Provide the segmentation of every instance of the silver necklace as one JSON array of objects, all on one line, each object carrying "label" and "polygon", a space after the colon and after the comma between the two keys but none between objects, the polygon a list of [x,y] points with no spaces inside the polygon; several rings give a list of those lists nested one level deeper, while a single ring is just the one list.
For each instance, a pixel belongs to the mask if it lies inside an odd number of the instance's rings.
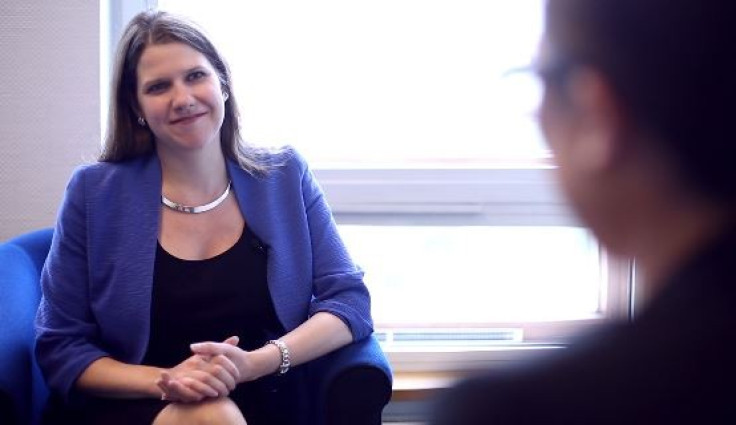
[{"label": "silver necklace", "polygon": [[222,194],[218,198],[211,202],[200,206],[188,206],[169,200],[162,192],[161,199],[162,204],[171,209],[180,212],[194,214],[203,213],[213,209],[221,204],[226,199],[230,192],[231,186],[231,181],[228,181],[228,185]]}]

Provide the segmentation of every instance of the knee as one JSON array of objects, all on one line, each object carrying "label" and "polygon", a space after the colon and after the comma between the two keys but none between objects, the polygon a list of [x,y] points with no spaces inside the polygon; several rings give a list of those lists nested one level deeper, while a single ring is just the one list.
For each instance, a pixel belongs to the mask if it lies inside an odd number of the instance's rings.
[{"label": "knee", "polygon": [[152,425],[167,425],[171,424],[192,425],[247,425],[245,420],[237,405],[230,399],[225,397],[191,404],[173,403],[167,406],[158,416]]}]

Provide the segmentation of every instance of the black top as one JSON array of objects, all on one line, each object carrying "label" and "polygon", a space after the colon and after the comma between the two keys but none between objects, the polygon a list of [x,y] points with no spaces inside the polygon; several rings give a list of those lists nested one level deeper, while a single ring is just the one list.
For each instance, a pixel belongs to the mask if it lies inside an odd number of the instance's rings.
[{"label": "black top", "polygon": [[[192,355],[189,345],[194,342],[221,341],[231,336],[240,337],[239,347],[249,351],[263,346],[267,340],[282,337],[284,330],[277,317],[267,284],[267,249],[247,227],[235,245],[225,252],[210,259],[192,261],[179,259],[166,252],[159,244],[156,253],[151,308],[151,325],[148,349],[141,364],[163,367],[175,366]],[[297,366],[283,376],[269,375],[252,382],[240,383],[230,396],[243,413],[249,425],[290,425],[299,424],[307,407],[299,394],[304,394],[307,383],[304,371]],[[155,399],[123,399],[87,397],[81,406],[67,405],[53,393],[43,417],[43,424],[59,424],[112,425],[151,424],[168,402]]]},{"label": "black top", "polygon": [[736,424],[736,299],[736,232],[728,231],[681,268],[640,316],[634,322],[615,325],[584,340],[544,362],[519,370],[498,372],[466,382],[446,394],[436,410],[433,424],[694,424]]},{"label": "black top", "polygon": [[249,351],[263,346],[267,340],[283,336],[284,330],[276,315],[268,288],[266,276],[266,254],[264,246],[246,226],[238,241],[227,251],[210,259],[200,260],[183,260],[173,256],[158,245],[156,255],[151,310],[151,325],[148,349],[142,363],[162,367],[171,367],[191,356],[190,343],[206,341],[221,341],[236,334],[240,339],[239,347]]},{"label": "black top", "polygon": [[[206,341],[222,341],[231,336],[240,337],[239,348],[249,351],[262,347],[268,340],[282,337],[284,330],[277,317],[267,284],[267,249],[247,227],[234,246],[222,254],[206,260],[193,261],[176,258],[164,250],[159,243],[156,254],[151,311],[151,330],[148,348],[142,364],[164,367],[175,366],[193,354],[189,347],[191,343]],[[249,425],[291,425],[299,423],[301,414],[305,409],[298,396],[306,384],[305,377],[299,367],[282,376],[269,375],[252,382],[240,383],[230,396],[243,413]]]}]

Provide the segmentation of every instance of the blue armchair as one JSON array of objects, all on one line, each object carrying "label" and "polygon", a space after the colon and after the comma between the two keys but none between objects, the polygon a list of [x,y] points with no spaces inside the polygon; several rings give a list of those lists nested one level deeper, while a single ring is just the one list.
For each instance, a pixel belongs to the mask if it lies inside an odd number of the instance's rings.
[{"label": "blue armchair", "polygon": [[[43,229],[16,237],[0,244],[0,323],[2,327],[0,334],[0,424],[37,424],[48,396],[48,391],[34,357],[34,332],[33,323],[40,298],[39,278],[40,272],[48,252],[53,233],[52,229]],[[392,379],[390,367],[375,338],[371,337],[346,346],[305,366],[316,390],[310,394],[310,406],[314,409],[308,413],[312,425],[364,424],[377,425],[381,424],[381,412],[391,397]]]}]

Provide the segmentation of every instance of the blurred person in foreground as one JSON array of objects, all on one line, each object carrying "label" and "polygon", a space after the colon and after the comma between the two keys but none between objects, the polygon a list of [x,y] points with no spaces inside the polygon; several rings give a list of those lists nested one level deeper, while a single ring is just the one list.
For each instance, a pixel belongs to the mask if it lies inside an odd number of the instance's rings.
[{"label": "blurred person in foreground", "polygon": [[541,127],[558,164],[557,178],[572,206],[610,252],[635,259],[649,301],[632,321],[614,324],[572,345],[559,354],[532,365],[469,379],[448,391],[437,403],[433,424],[611,424],[736,423],[736,229],[733,222],[736,199],[736,125],[736,67],[730,46],[736,39],[736,1],[726,0],[548,0],[546,12],[546,30],[536,69],[545,87],[540,112]]}]

